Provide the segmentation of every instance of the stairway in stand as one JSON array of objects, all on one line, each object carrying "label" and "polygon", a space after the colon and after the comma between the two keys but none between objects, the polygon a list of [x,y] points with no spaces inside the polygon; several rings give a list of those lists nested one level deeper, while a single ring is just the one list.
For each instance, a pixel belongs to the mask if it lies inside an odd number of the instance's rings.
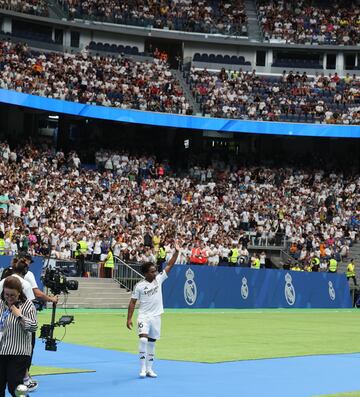
[{"label": "stairway in stand", "polygon": [[342,262],[339,263],[339,266],[338,271],[341,272],[346,273],[348,263],[350,262],[350,259],[354,259],[355,268],[357,281],[359,285],[360,281],[360,242],[358,241],[351,247],[347,258],[344,258]]},{"label": "stairway in stand", "polygon": [[101,309],[116,308],[126,308],[129,302],[131,293],[125,289],[120,287],[118,283],[112,279],[96,278],[87,278],[69,277],[68,280],[77,280],[79,283],[79,287],[77,291],[69,291],[68,296],[61,295],[58,307],[61,308],[66,306],[66,308],[97,308]]}]

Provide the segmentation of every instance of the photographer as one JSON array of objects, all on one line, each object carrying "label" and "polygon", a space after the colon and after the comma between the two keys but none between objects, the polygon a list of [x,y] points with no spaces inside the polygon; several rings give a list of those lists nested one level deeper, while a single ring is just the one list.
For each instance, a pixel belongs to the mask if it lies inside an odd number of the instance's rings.
[{"label": "photographer", "polygon": [[10,276],[5,279],[1,295],[0,308],[0,397],[5,397],[6,384],[10,393],[14,397],[16,397],[15,392],[17,386],[23,383],[23,379],[25,374],[29,356],[31,355],[32,348],[31,343],[31,333],[36,331],[37,327],[37,321],[36,310],[31,300],[27,299],[23,292],[20,280],[14,276]]}]

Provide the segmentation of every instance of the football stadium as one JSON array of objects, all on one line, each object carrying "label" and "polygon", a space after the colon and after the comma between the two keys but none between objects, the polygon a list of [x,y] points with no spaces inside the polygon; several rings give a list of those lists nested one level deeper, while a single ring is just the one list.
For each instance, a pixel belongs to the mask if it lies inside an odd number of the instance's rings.
[{"label": "football stadium", "polygon": [[360,381],[356,370],[360,362],[360,26],[360,0],[73,0],[0,0],[0,381],[0,397],[82,397],[114,396],[132,394],[162,397],[198,396],[213,397],[236,395],[251,397],[360,397]]}]

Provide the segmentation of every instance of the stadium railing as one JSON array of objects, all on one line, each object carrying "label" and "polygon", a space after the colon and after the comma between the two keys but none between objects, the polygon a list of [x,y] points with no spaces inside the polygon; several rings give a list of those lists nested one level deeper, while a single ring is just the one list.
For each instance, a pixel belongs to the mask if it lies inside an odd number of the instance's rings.
[{"label": "stadium railing", "polygon": [[115,256],[115,263],[114,267],[113,278],[123,287],[130,291],[134,288],[135,284],[140,281],[144,278],[140,271],[141,264],[137,263],[131,263],[131,265],[123,261],[119,258]]}]

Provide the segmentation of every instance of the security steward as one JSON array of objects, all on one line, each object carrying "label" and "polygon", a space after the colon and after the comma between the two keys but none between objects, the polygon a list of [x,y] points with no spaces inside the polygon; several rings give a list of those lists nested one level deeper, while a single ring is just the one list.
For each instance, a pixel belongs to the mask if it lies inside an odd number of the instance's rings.
[{"label": "security steward", "polygon": [[311,267],[313,272],[319,272],[320,266],[320,259],[317,257],[313,257],[311,260]]},{"label": "security steward", "polygon": [[355,286],[357,286],[356,274],[355,269],[354,259],[351,259],[349,264],[347,266],[346,276],[348,281],[351,279],[353,280]]},{"label": "security steward", "polygon": [[162,242],[159,247],[158,253],[157,256],[157,266],[159,274],[162,270],[164,262],[165,264],[166,256],[166,250]]},{"label": "security steward", "polygon": [[111,248],[109,248],[109,250],[105,259],[104,264],[104,274],[105,278],[112,278],[114,266],[114,259],[113,252]]},{"label": "security steward", "polygon": [[260,260],[258,256],[256,255],[255,254],[251,264],[251,268],[254,269],[260,269]]},{"label": "security steward", "polygon": [[236,266],[238,263],[239,255],[239,251],[236,247],[232,248],[229,254],[229,266]]},{"label": "security steward", "polygon": [[333,273],[337,273],[337,270],[338,264],[335,258],[331,258],[329,261],[328,270],[328,272]]},{"label": "security steward", "polygon": [[77,248],[75,254],[75,258],[77,261],[77,277],[83,277],[85,268],[85,258],[87,254],[88,249],[88,245],[86,241],[83,240],[83,236],[81,235],[79,240],[77,243]]}]

